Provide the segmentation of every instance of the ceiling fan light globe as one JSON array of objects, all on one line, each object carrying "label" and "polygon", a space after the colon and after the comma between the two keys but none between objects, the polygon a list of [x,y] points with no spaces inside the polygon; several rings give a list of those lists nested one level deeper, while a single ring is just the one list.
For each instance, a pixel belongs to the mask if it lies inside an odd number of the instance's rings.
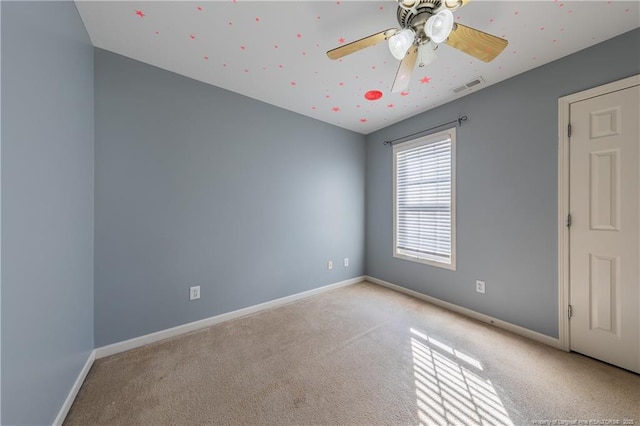
[{"label": "ceiling fan light globe", "polygon": [[400,31],[393,36],[389,38],[388,45],[389,49],[392,54],[396,59],[401,60],[405,57],[406,53],[409,48],[414,43],[415,37],[415,32],[411,29],[407,28]]},{"label": "ceiling fan light globe", "polygon": [[418,54],[418,66],[422,68],[431,64],[437,59],[437,55],[435,51],[436,46],[431,40],[427,43],[423,44],[419,47]]},{"label": "ceiling fan light globe", "polygon": [[408,10],[414,7],[417,1],[418,0],[397,0],[398,5],[402,8]]},{"label": "ceiling fan light globe", "polygon": [[463,4],[462,0],[445,0],[445,6],[449,9],[453,10],[457,9],[463,5]]},{"label": "ceiling fan light globe", "polygon": [[449,9],[444,9],[436,14],[431,16],[427,21],[425,30],[428,37],[435,43],[442,43],[447,39],[453,28],[454,20],[453,14]]}]

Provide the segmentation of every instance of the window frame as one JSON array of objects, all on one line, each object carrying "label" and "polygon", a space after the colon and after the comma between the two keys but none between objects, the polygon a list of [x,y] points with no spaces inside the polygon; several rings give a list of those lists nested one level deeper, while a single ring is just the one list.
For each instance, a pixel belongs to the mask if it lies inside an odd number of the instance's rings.
[{"label": "window frame", "polygon": [[[457,226],[456,219],[456,127],[393,145],[392,161],[393,167],[393,257],[449,270],[456,271],[456,230]],[[398,178],[397,173],[398,153],[419,147],[437,143],[450,138],[451,140],[451,204],[450,208],[451,216],[451,227],[450,231],[451,239],[451,251],[450,264],[425,255],[424,257],[412,256],[398,252],[398,223],[397,182]]]}]

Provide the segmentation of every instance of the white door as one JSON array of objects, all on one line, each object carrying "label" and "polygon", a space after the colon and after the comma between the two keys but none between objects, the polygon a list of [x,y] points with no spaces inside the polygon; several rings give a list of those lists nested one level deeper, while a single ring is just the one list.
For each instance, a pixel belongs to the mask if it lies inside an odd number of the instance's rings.
[{"label": "white door", "polygon": [[569,234],[569,293],[572,316],[570,320],[570,349],[635,372],[640,372],[640,230],[640,85],[631,87],[570,104],[571,135],[569,140],[570,162],[569,180],[571,223]]}]

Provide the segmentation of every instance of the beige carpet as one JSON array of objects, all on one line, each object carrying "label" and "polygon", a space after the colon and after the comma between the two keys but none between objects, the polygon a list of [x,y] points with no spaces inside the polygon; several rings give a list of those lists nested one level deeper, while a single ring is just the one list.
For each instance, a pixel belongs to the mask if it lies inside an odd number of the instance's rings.
[{"label": "beige carpet", "polygon": [[640,376],[580,355],[565,353],[372,284],[362,282],[295,303],[96,361],[66,419],[65,425],[81,425],[300,424],[370,425],[375,424],[552,424],[628,424],[640,425]]}]

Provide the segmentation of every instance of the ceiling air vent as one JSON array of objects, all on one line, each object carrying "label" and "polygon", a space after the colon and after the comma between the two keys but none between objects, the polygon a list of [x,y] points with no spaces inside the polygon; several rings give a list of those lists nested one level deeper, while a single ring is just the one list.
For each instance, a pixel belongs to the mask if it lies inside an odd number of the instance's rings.
[{"label": "ceiling air vent", "polygon": [[485,82],[483,78],[482,77],[478,77],[474,79],[461,86],[452,89],[453,93],[457,94],[481,85],[485,84]]}]

